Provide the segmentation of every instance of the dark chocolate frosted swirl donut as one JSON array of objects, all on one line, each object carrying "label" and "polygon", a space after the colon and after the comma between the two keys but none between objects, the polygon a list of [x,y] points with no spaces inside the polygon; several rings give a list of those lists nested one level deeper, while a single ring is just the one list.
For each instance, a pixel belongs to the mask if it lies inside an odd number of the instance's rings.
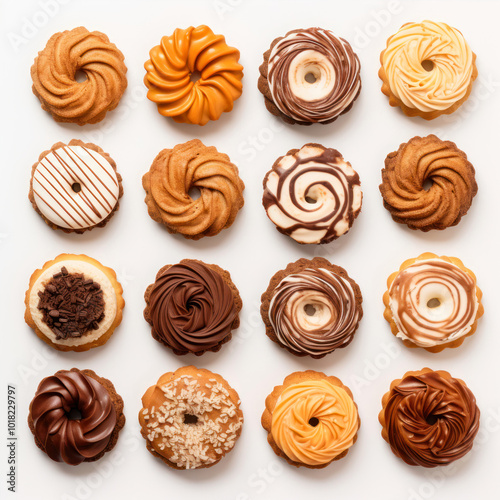
[{"label": "dark chocolate frosted swirl donut", "polygon": [[430,371],[416,376],[407,376],[391,390],[384,412],[387,436],[393,452],[408,464],[432,467],[449,464],[465,455],[470,451],[479,428],[480,413],[474,395],[464,384],[456,379],[442,377],[439,372]]},{"label": "dark chocolate frosted swirl donut", "polygon": [[236,308],[232,291],[219,274],[203,264],[195,261],[188,263],[182,263],[171,266],[158,278],[153,286],[149,300],[150,316],[154,337],[171,348],[182,353],[190,352],[195,353],[200,352],[213,348],[221,342],[230,334],[238,312]]},{"label": "dark chocolate frosted swirl donut", "polygon": [[321,355],[329,353],[338,348],[345,347],[350,343],[357,328],[361,316],[360,309],[357,305],[354,291],[350,282],[330,270],[315,268],[309,268],[297,273],[286,276],[276,287],[269,306],[269,320],[280,343],[297,353],[313,355]]},{"label": "dark chocolate frosted swirl donut", "polygon": [[[77,465],[87,459],[92,459],[102,452],[108,444],[117,421],[116,412],[107,389],[93,378],[79,371],[59,371],[55,375],[45,378],[40,384],[31,405],[31,416],[33,420],[35,436],[51,459],[73,465]],[[81,414],[81,418],[75,420],[69,417],[72,411],[76,410]]]},{"label": "dark chocolate frosted swirl donut", "polygon": [[273,101],[282,113],[299,122],[313,123],[330,121],[349,109],[360,91],[361,85],[359,60],[348,41],[334,35],[331,31],[317,28],[291,31],[272,48],[268,62],[268,83]]},{"label": "dark chocolate frosted swirl donut", "polygon": [[324,147],[318,144],[307,144],[299,150],[289,151],[287,155],[278,159],[264,179],[264,187],[263,204],[269,217],[276,225],[279,231],[291,237],[300,243],[327,243],[346,233],[361,210],[362,197],[359,176],[337,150]]},{"label": "dark chocolate frosted swirl donut", "polygon": [[476,294],[476,283],[469,274],[453,263],[440,259],[428,259],[416,262],[398,273],[389,290],[390,303],[393,319],[399,330],[398,337],[408,340],[422,347],[430,347],[455,340],[467,334],[470,330],[476,319],[478,308],[478,300]]}]

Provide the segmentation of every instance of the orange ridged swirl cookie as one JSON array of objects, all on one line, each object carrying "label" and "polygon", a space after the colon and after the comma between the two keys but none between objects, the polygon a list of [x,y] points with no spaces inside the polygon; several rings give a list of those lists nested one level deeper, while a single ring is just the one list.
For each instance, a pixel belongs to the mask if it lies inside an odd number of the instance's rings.
[{"label": "orange ridged swirl cookie", "polygon": [[388,39],[386,48],[381,54],[381,67],[378,73],[383,82],[382,92],[389,97],[390,105],[400,107],[407,116],[420,116],[425,119],[433,119],[443,114],[449,114],[456,110],[468,97],[471,91],[473,82],[477,76],[474,54],[460,31],[442,22],[434,22],[426,20],[419,23],[408,23],[402,26],[399,31]]},{"label": "orange ridged swirl cookie", "polygon": [[[89,32],[85,27],[79,27],[72,30],[54,34],[49,40],[44,50],[39,53],[31,69],[33,84],[32,91],[39,99],[44,110],[48,111],[57,122],[71,122],[80,125],[97,123],[103,119],[107,113],[116,107],[127,86],[126,71],[123,55],[105,34],[97,31]],[[85,73],[86,79],[82,82],[78,82],[75,75],[79,72]]]},{"label": "orange ridged swirl cookie", "polygon": [[461,345],[465,339],[476,331],[477,321],[483,314],[484,310],[481,303],[482,293],[477,284],[475,275],[456,257],[438,256],[432,253],[424,253],[418,257],[404,261],[399,270],[389,276],[387,283],[388,288],[383,297],[385,308],[384,317],[390,324],[392,333],[402,340],[407,347],[420,347],[430,352],[437,353],[448,347],[454,348]]},{"label": "orange ridged swirl cookie", "polygon": [[[433,134],[426,137],[414,137],[407,143],[401,144],[398,151],[390,153],[385,160],[385,167],[382,171],[382,182],[380,189],[385,207],[396,222],[405,224],[411,229],[426,231],[433,229],[441,230],[456,225],[467,212],[478,189],[475,179],[475,170],[465,154],[453,142],[441,140]],[[430,187],[426,188],[426,183],[430,183]]]},{"label": "orange ridged swirl cookie", "polygon": [[276,388],[266,401],[266,409],[262,417],[263,426],[269,433],[268,439],[275,452],[285,458],[293,465],[314,468],[321,468],[338,459],[342,458],[355,442],[360,423],[356,404],[354,402],[350,391],[337,377],[328,377],[323,373],[311,371],[293,373],[286,378],[283,385]]},{"label": "orange ridged swirl cookie", "polygon": [[[144,81],[149,90],[147,95],[150,100],[157,104],[159,113],[172,118],[177,122],[204,125],[210,120],[218,120],[222,113],[232,110],[234,101],[240,97],[242,89],[243,66],[238,63],[240,55],[238,49],[226,45],[224,35],[215,35],[209,27],[203,25],[195,28],[176,29],[172,35],[163,37],[160,44],[150,50],[150,59],[145,64],[146,74]],[[196,82],[192,80],[193,73],[199,73],[200,77]]]},{"label": "orange ridged swirl cookie", "polygon": [[[152,219],[164,225],[170,233],[179,233],[187,238],[197,240],[204,236],[213,236],[231,225],[244,202],[243,197],[244,184],[238,174],[238,169],[225,154],[218,152],[215,147],[206,147],[200,140],[196,139],[159,152],[148,173],[143,176],[143,186],[146,192],[145,201]],[[200,197],[194,200],[191,194],[193,189],[199,189]]]}]

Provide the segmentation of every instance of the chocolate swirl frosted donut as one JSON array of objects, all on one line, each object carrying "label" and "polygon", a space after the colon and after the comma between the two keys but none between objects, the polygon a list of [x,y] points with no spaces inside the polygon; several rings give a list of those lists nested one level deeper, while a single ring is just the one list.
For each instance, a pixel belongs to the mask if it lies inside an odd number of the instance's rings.
[{"label": "chocolate swirl frosted donut", "polygon": [[174,351],[175,354],[193,353],[199,356],[207,351],[218,351],[222,344],[230,340],[232,330],[239,326],[239,314],[242,304],[239,294],[228,272],[215,265],[209,265],[200,261],[185,259],[178,264],[162,268],[158,273],[154,284],[150,285],[145,293],[146,307],[144,314],[146,320],[151,324],[153,337]]},{"label": "chocolate swirl frosted donut", "polygon": [[319,28],[292,30],[281,38],[274,40],[270,48],[264,55],[264,62],[260,68],[259,89],[264,96],[267,109],[273,114],[282,118],[286,123],[307,125],[314,123],[331,123],[341,115],[350,110],[361,89],[360,63],[350,44],[345,40],[334,35],[331,31]]},{"label": "chocolate swirl frosted donut", "polygon": [[[56,121],[76,123],[80,125],[100,122],[107,113],[116,107],[127,86],[126,71],[123,55],[105,34],[97,31],[89,32],[85,27],[79,27],[72,30],[54,34],[49,40],[44,50],[39,53],[31,69],[33,84],[33,92],[39,99],[43,109],[49,112]],[[76,81],[76,75],[80,70],[87,78],[82,82]]]},{"label": "chocolate swirl frosted donut", "polygon": [[[145,201],[152,219],[164,225],[170,233],[179,233],[187,238],[196,240],[206,236],[213,236],[231,225],[244,203],[243,196],[244,184],[238,174],[238,169],[225,154],[218,152],[215,147],[207,147],[199,140],[195,139],[168,149],[162,150],[155,159],[148,173],[143,176],[143,186],[146,192]],[[191,189],[199,190],[201,196],[195,200],[191,195]]]},{"label": "chocolate swirl frosted donut", "polygon": [[345,270],[321,258],[316,258],[312,260],[302,259],[288,265],[286,269],[275,274],[262,298],[261,314],[266,327],[266,333],[270,338],[293,354],[300,356],[309,355],[314,358],[322,357],[338,348],[346,347],[353,339],[363,313],[361,304],[362,296],[358,285],[350,278]]},{"label": "chocolate swirl frosted donut", "polygon": [[390,324],[393,334],[402,339],[408,347],[422,347],[432,352],[438,352],[447,347],[456,347],[462,344],[465,338],[475,332],[478,318],[483,315],[483,307],[481,303],[482,291],[477,287],[475,275],[458,259],[453,257],[440,257],[431,253],[425,253],[417,258],[405,261],[398,272],[392,274],[388,280],[388,289],[384,296],[385,311],[384,316]]},{"label": "chocolate swirl frosted donut", "polygon": [[467,454],[472,448],[474,439],[479,429],[480,412],[473,394],[463,381],[453,378],[446,371],[434,371],[427,368],[420,371],[406,373],[402,379],[393,381],[389,392],[384,395],[382,402],[383,408],[378,417],[383,427],[382,436],[389,443],[394,454],[410,465],[430,468],[449,464]]},{"label": "chocolate swirl frosted donut", "polygon": [[[385,160],[385,167],[382,171],[382,182],[380,189],[386,209],[390,212],[393,219],[397,222],[406,224],[410,229],[418,229],[424,231],[435,229],[441,230],[458,224],[470,207],[478,189],[475,179],[475,170],[464,152],[458,149],[453,142],[441,140],[433,134],[426,137],[414,137],[407,143],[401,144],[398,151],[390,153]],[[427,190],[425,186],[429,181],[431,185]]]},{"label": "chocolate swirl frosted donut", "polygon": [[303,146],[300,150],[296,149],[289,151],[285,156],[278,158],[264,180],[263,204],[268,216],[280,232],[289,236],[300,243],[327,243],[348,232],[361,210],[362,198],[359,176],[337,150],[311,143]]},{"label": "chocolate swirl frosted donut", "polygon": [[52,460],[74,465],[99,459],[116,444],[118,433],[124,425],[123,404],[121,397],[117,395],[111,382],[98,376],[91,370],[72,369],[71,371],[62,370],[53,375],[42,380],[30,405],[29,424],[34,435],[36,443]]}]

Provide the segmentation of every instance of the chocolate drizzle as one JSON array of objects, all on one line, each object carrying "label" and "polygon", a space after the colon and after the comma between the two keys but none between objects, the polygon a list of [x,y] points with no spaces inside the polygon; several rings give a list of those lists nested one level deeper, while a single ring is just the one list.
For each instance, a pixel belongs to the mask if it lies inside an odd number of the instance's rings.
[{"label": "chocolate drizzle", "polygon": [[43,314],[42,319],[55,334],[57,339],[79,338],[88,332],[99,328],[99,323],[104,317],[104,309],[105,305],[101,288],[99,284],[91,279],[86,279],[82,273],[69,273],[65,266],[46,283],[44,290],[38,293],[39,299],[38,308]]}]

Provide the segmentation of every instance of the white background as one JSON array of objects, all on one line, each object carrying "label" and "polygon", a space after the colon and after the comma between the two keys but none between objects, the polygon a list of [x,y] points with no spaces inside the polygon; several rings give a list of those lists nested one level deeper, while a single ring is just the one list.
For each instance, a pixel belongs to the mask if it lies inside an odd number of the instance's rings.
[{"label": "white background", "polygon": [[[1,343],[0,497],[8,499],[5,480],[7,465],[5,403],[7,382],[18,386],[18,499],[146,498],[161,497],[240,500],[308,497],[354,499],[463,499],[485,495],[497,484],[500,438],[498,263],[499,138],[497,120],[500,103],[500,80],[498,24],[500,3],[475,1],[257,1],[253,0],[149,1],[48,0],[52,10],[46,15],[41,1],[2,0],[0,13],[2,66],[1,97],[0,265]],[[149,454],[139,433],[137,419],[142,393],[164,373],[190,362],[223,374],[240,394],[245,416],[244,431],[234,450],[214,468],[187,472],[173,470]],[[258,68],[272,40],[292,29],[312,26],[328,28],[351,41],[361,60],[363,89],[351,112],[328,126],[284,126],[267,112],[257,86]],[[296,358],[267,339],[259,314],[260,296],[274,273],[296,259],[321,255],[346,269],[359,284],[364,295],[364,317],[352,345],[322,359]],[[472,453],[453,466],[433,471],[404,465],[381,438],[377,417],[381,398],[392,380],[423,366],[447,370],[466,381],[475,394],[482,413],[481,430]],[[277,232],[261,207],[262,179],[277,157],[312,140],[338,149],[360,174],[364,196],[362,212],[348,235],[325,247],[301,246]],[[458,348],[437,354],[404,348],[382,317],[386,277],[404,260],[426,251],[458,256],[476,273],[484,295],[485,314],[475,335]],[[83,353],[60,353],[45,346],[24,323],[24,294],[31,272],[62,252],[85,253],[116,269],[127,301],[123,323],[105,346]],[[147,215],[141,178],[159,151],[196,137],[226,153],[238,166],[246,186],[244,207],[232,227],[216,237],[194,242],[169,234]],[[231,113],[203,127],[176,124],[158,114],[155,105],[145,98],[143,65],[151,48],[176,28],[206,24],[239,49],[245,70],[244,91]],[[404,116],[380,91],[378,58],[387,38],[405,22],[426,19],[444,21],[462,30],[477,56],[479,75],[469,101],[452,115],[429,122]],[[288,373],[313,368],[339,377],[352,389],[363,422],[356,443],[346,458],[322,470],[294,469],[273,454],[260,423],[265,397]],[[177,357],[153,339],[143,316],[143,292],[160,267],[186,258],[196,258],[228,268],[244,300],[240,329],[219,353]],[[72,467],[51,461],[36,446],[26,423],[29,403],[41,378],[70,367],[89,368],[112,380],[125,402],[127,422],[115,449],[99,462]],[[383,207],[378,188],[384,157],[413,136],[431,133],[456,142],[476,167],[479,192],[469,212],[457,228],[424,234],[394,223]],[[31,93],[30,65],[53,33],[81,25],[106,33],[125,55],[129,86],[118,108],[96,126],[57,125]],[[27,198],[31,168],[40,153],[56,142],[74,138],[95,142],[112,155],[122,175],[125,192],[119,210],[107,226],[81,236],[51,230],[33,210]]]}]

